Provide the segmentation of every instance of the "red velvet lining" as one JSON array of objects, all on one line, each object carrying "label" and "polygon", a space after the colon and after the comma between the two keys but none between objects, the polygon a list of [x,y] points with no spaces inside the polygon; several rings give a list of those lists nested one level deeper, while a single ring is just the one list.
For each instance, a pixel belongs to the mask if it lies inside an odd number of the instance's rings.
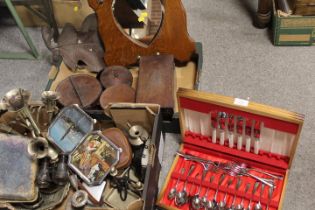
[{"label": "red velvet lining", "polygon": [[254,119],[254,120],[264,122],[264,126],[270,128],[293,134],[297,134],[299,127],[299,125],[292,123],[283,121],[268,117],[258,115],[246,112],[225,107],[194,100],[186,98],[181,97],[180,99],[181,109],[188,109],[204,113],[208,113],[216,111],[225,112],[230,113],[228,114],[239,115],[245,117],[245,118]]},{"label": "red velvet lining", "polygon": [[283,169],[287,169],[288,167],[289,157],[271,153],[261,150],[259,151],[259,155],[254,154],[253,152],[253,148],[252,147],[251,152],[246,152],[244,147],[242,150],[237,150],[235,144],[234,148],[229,148],[228,143],[226,140],[225,145],[216,144],[212,143],[211,139],[210,137],[206,137],[199,134],[188,131],[186,131],[185,134],[184,142],[187,143],[191,144],[196,145],[196,148],[201,147],[205,148],[208,150],[213,150],[219,152],[222,156],[224,155],[231,158],[236,158],[240,160],[250,162],[251,164],[254,162],[259,162],[262,164],[268,165],[276,167]]},{"label": "red velvet lining", "polygon": [[[178,179],[181,180],[177,186],[177,191],[182,191],[184,184],[190,165],[191,164],[195,164],[196,168],[188,179],[187,186],[187,190],[192,197],[198,191],[200,184],[200,175],[197,180],[195,178],[197,174],[201,175],[203,170],[202,165],[198,163],[187,161],[180,157],[172,171],[165,190],[159,203],[171,207],[180,209],[189,210],[189,204],[179,207],[175,206],[174,200],[169,200],[167,196],[171,188],[175,186]],[[244,199],[244,206],[247,208],[251,197],[254,184],[257,181],[249,177],[242,176],[242,185],[236,193],[236,205],[240,203],[243,197]],[[209,187],[208,199],[213,199],[216,190],[218,186],[218,181],[222,171],[217,172],[209,171],[201,185],[202,186],[200,195],[203,197],[208,187]],[[227,200],[227,207],[231,205],[235,191],[236,177],[232,177],[227,175],[223,183],[219,188],[219,192],[217,198],[217,202],[223,200],[226,191],[228,193]],[[192,150],[191,145],[185,145],[182,151],[183,153],[187,153],[202,158],[214,161],[227,162],[231,160],[208,153],[202,153],[203,148],[200,151]],[[276,188],[273,193],[272,199],[270,200],[269,207],[270,210],[277,210],[278,208],[283,187],[283,180],[276,180]],[[287,175],[285,170],[269,170],[269,167],[259,167],[252,165],[250,167],[258,168],[267,172],[283,176]],[[269,187],[266,186],[263,193],[261,201],[264,210],[268,202],[268,193]],[[259,200],[261,186],[260,185],[252,200],[252,208]],[[265,178],[271,178],[257,172],[251,171],[252,174]],[[233,179],[233,183],[228,189],[226,186],[229,179]],[[245,187],[247,183],[250,183],[250,188],[245,195]],[[182,167],[186,168],[184,175],[179,174]],[[214,175],[215,177],[214,181],[210,184],[210,177]]]}]

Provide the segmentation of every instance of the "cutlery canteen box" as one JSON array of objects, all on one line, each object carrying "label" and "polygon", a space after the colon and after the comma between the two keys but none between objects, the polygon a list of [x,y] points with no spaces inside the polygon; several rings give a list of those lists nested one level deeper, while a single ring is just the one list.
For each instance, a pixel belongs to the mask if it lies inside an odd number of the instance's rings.
[{"label": "cutlery canteen box", "polygon": [[[191,205],[187,203],[181,206],[177,206],[174,199],[167,198],[172,187],[178,192],[182,191],[186,182],[186,190],[191,197],[198,193],[200,197],[206,196],[208,201],[213,199],[217,190],[217,202],[222,201],[226,193],[226,207],[231,207],[235,195],[234,207],[242,202],[246,209],[251,201],[252,210],[260,200],[263,209],[278,210],[282,208],[289,173],[297,146],[304,119],[304,115],[240,99],[192,90],[184,89],[179,89],[177,93],[182,141],[179,152],[216,163],[216,166],[231,163],[238,163],[247,168],[247,172],[255,176],[267,179],[276,185],[273,189],[266,185],[262,193],[260,181],[257,190],[253,194],[253,189],[257,180],[248,176],[231,176],[231,170],[225,170],[210,164],[210,168],[202,181],[204,166],[198,162],[187,159],[177,153],[158,197],[157,206],[163,209],[191,209]],[[192,164],[196,165],[194,171],[188,176],[188,171]],[[219,180],[224,170],[226,176],[219,186]],[[240,187],[236,190],[236,184],[238,177],[242,180]],[[233,181],[229,188],[227,184],[229,180]],[[242,143],[238,145],[238,141],[242,136]],[[271,174],[277,178],[271,177],[265,173]],[[246,194],[244,188],[248,188]]]}]

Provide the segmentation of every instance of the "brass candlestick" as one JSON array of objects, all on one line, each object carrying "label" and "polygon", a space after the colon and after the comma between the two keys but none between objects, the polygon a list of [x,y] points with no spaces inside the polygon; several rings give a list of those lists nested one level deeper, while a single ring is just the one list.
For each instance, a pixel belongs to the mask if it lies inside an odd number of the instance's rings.
[{"label": "brass candlestick", "polygon": [[60,96],[59,93],[58,93],[54,91],[44,91],[41,96],[41,99],[44,104],[46,108],[46,111],[48,115],[48,123],[50,123],[53,117],[56,113],[58,113],[57,100],[58,100]]},{"label": "brass candlestick", "polygon": [[13,112],[17,112],[18,114],[27,126],[32,132],[33,136],[37,137],[38,136],[40,135],[40,130],[38,126],[32,116],[29,107],[29,102],[31,94],[30,92],[20,88],[18,89],[14,89],[6,93],[2,101],[2,106],[4,106],[8,111]]}]

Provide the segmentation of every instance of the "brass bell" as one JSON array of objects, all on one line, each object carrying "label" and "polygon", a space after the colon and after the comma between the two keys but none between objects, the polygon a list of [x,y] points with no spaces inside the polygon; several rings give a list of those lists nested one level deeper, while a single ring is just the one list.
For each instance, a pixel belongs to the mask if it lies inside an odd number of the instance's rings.
[{"label": "brass bell", "polygon": [[53,177],[53,181],[58,185],[62,186],[66,184],[69,180],[68,166],[67,163],[67,155],[63,154],[59,155],[59,161],[58,161],[56,169],[54,170]]},{"label": "brass bell", "polygon": [[36,178],[36,183],[40,190],[41,189],[46,189],[50,187],[51,183],[52,179],[51,181],[49,166],[49,158],[45,157],[47,158],[42,159],[40,168]]}]

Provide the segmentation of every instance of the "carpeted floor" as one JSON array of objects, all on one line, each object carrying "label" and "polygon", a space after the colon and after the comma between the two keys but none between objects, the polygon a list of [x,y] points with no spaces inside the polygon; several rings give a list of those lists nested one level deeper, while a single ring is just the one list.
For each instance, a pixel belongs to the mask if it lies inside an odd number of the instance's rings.
[{"label": "carpeted floor", "polygon": [[[312,137],[315,133],[315,51],[315,47],[273,47],[269,30],[263,30],[255,29],[252,25],[252,17],[255,11],[257,2],[253,0],[183,0],[187,13],[190,34],[197,41],[203,42],[203,54],[204,60],[202,74],[200,78],[201,90],[242,98],[250,97],[250,100],[302,113],[306,115],[304,127],[288,182],[286,195],[283,210],[305,210],[314,209],[315,203],[313,198],[315,194],[314,181],[315,168],[313,162],[315,158],[315,148]],[[45,48],[38,29],[28,29],[42,55],[42,60],[28,61],[0,60],[0,95],[15,87],[22,87],[33,91],[35,99],[39,97],[40,91],[44,89],[47,79],[47,74],[50,68],[49,59],[49,52]],[[7,50],[27,50],[27,45],[22,40],[16,28],[0,25],[0,51]],[[168,146],[163,156],[168,157],[173,155],[178,145],[179,136],[169,134],[166,140]],[[161,177],[165,177],[171,163],[167,158],[164,162]]]}]

